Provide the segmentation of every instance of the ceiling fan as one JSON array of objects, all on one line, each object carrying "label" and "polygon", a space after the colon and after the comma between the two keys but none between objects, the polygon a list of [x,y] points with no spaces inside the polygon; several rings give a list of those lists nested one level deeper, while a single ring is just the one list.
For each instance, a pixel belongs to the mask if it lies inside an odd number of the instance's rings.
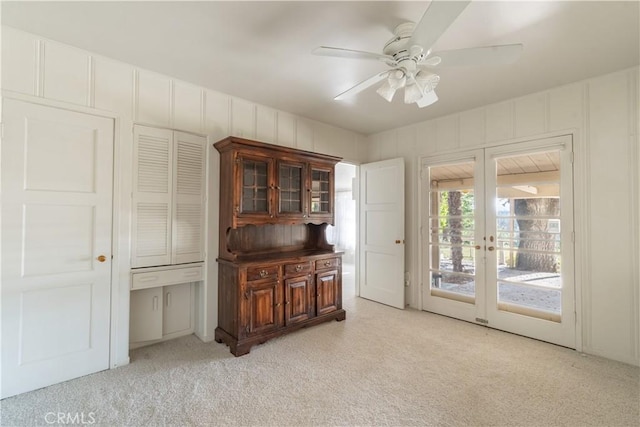
[{"label": "ceiling fan", "polygon": [[387,64],[391,69],[379,73],[359,83],[338,95],[333,99],[340,100],[360,92],[384,80],[386,80],[376,91],[390,103],[398,89],[404,88],[404,102],[408,104],[415,103],[421,108],[435,103],[438,99],[434,91],[441,78],[430,70],[441,67],[473,65],[496,65],[513,63],[518,59],[523,49],[523,44],[514,44],[469,48],[436,52],[431,52],[432,47],[440,37],[468,5],[471,1],[455,1],[433,0],[418,23],[406,22],[399,25],[395,28],[393,37],[384,45],[382,54],[334,47],[321,46],[313,50],[314,55],[361,59],[378,60]]}]

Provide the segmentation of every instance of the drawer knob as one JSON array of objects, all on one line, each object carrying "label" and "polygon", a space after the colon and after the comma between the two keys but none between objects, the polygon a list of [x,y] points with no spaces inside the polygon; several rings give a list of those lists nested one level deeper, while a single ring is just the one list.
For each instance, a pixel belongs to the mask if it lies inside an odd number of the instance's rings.
[{"label": "drawer knob", "polygon": [[267,272],[269,271],[267,271],[263,269],[264,270],[260,270],[259,274],[261,278],[263,278],[267,277],[269,273]]},{"label": "drawer knob", "polygon": [[302,265],[298,264],[297,266],[296,264],[295,270],[296,272],[300,272],[302,269]]},{"label": "drawer knob", "polygon": [[326,266],[330,266],[331,264],[331,262],[329,261],[325,261],[324,264]]}]

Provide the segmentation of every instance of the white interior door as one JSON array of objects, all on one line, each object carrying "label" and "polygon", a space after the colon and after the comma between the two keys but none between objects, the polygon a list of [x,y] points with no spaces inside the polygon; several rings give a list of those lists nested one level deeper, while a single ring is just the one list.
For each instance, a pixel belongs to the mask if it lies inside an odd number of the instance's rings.
[{"label": "white interior door", "polygon": [[360,188],[359,195],[360,217],[360,241],[359,252],[360,274],[360,296],[369,299],[401,309],[405,308],[404,271],[404,159],[399,158],[360,165]]},{"label": "white interior door", "polygon": [[573,274],[574,252],[573,244],[572,143],[570,135],[471,151],[460,154],[430,157],[424,160],[421,186],[423,190],[422,228],[424,279],[422,307],[426,310],[569,347],[575,348],[575,290]]},{"label": "white interior door", "polygon": [[2,392],[2,398],[109,368],[110,295],[111,279],[113,120],[4,98],[3,103],[4,137],[2,147]]}]

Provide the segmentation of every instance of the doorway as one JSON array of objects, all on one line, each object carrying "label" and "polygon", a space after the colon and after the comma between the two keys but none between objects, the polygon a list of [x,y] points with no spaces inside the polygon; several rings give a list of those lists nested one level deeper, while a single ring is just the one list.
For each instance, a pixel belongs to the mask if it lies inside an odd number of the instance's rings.
[{"label": "doorway", "polygon": [[570,135],[422,159],[422,187],[424,205],[422,213],[423,241],[422,247],[423,281],[423,309],[445,315],[569,347],[575,348],[575,294],[573,274],[574,249],[573,244],[572,143]]},{"label": "doorway", "polygon": [[342,257],[343,285],[343,297],[350,297],[355,296],[356,292],[355,268],[356,262],[356,201],[354,193],[354,185],[357,174],[357,165],[341,162],[335,166],[335,198],[334,202],[335,210],[335,225],[328,227],[327,231],[328,241],[335,245],[335,250],[344,253]]}]

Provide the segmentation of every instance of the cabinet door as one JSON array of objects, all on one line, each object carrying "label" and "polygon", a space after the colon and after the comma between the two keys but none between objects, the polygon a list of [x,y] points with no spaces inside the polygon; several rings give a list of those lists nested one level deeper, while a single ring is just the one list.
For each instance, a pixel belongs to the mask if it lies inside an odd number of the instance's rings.
[{"label": "cabinet door", "polygon": [[248,336],[264,333],[276,329],[279,325],[280,313],[282,309],[281,304],[281,298],[279,298],[279,281],[268,281],[260,283],[249,283],[247,289],[241,297],[243,301],[242,305],[243,309],[241,327],[241,335]]},{"label": "cabinet door", "polygon": [[328,167],[310,164],[309,195],[308,201],[309,217],[314,222],[327,222],[333,224],[333,218],[334,210],[333,206],[334,192],[334,172],[332,167]]},{"label": "cabinet door", "polygon": [[297,277],[286,279],[284,289],[285,292],[284,303],[285,325],[287,325],[306,320],[313,316],[314,312],[312,304],[312,291],[311,274]]},{"label": "cabinet door", "polygon": [[192,292],[192,287],[191,283],[181,284],[163,287],[163,336],[186,334],[193,330],[193,324],[192,307],[193,303]]},{"label": "cabinet door", "polygon": [[334,311],[340,308],[341,294],[340,277],[339,270],[331,270],[329,271],[321,272],[316,274],[316,301],[317,315],[320,315]]},{"label": "cabinet door", "polygon": [[273,206],[273,191],[274,187],[273,180],[273,160],[267,157],[239,154],[236,160],[236,179],[233,181],[236,183],[234,209],[239,224],[251,223],[252,220],[268,220],[274,217]]},{"label": "cabinet door", "polygon": [[290,162],[278,161],[277,185],[276,187],[277,201],[276,199],[278,217],[289,217],[293,219],[300,219],[306,216],[307,212],[305,189],[306,168],[304,163]]},{"label": "cabinet door", "polygon": [[172,141],[172,131],[140,126],[136,126],[134,132],[133,219],[132,254],[132,267],[141,267],[170,264],[172,245],[171,241],[172,215],[171,195],[173,178],[172,173],[173,156]]},{"label": "cabinet door", "polygon": [[140,290],[132,291],[130,295],[130,323],[129,340],[131,343],[161,339],[163,335],[163,325],[162,294],[163,288],[158,287]]},{"label": "cabinet door", "polygon": [[174,154],[173,195],[172,248],[172,263],[175,264],[204,261],[205,177],[205,166],[206,138],[199,136],[175,131],[173,149]]}]

